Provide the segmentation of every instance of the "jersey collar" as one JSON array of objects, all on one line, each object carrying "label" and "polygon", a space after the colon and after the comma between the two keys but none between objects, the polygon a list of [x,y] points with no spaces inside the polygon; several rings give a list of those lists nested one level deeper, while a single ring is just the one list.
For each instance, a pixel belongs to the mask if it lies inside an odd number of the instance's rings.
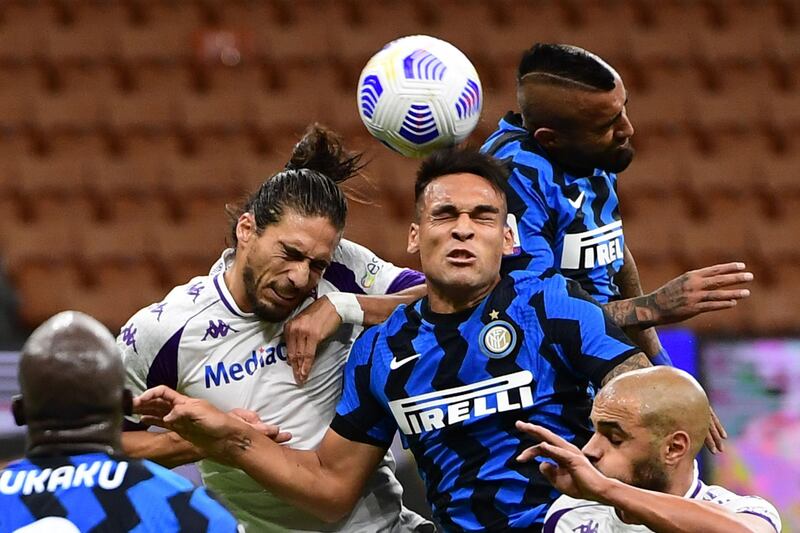
[{"label": "jersey collar", "polygon": [[224,273],[232,266],[235,254],[234,248],[227,248],[222,253],[220,257],[212,266],[209,272],[209,276],[213,277],[213,282],[222,302],[231,313],[239,317],[248,318],[255,316],[253,313],[247,313],[241,310],[236,303],[227,286],[224,277]]}]

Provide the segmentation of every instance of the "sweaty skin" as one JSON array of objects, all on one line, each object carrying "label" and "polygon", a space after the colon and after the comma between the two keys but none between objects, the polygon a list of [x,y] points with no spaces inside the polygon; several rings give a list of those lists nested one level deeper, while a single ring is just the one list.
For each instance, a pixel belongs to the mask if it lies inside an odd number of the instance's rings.
[{"label": "sweaty skin", "polygon": [[594,410],[600,418],[614,409],[626,408],[629,414],[632,406],[638,414],[641,424],[651,432],[655,438],[661,438],[674,431],[685,431],[691,438],[693,455],[697,454],[701,448],[710,422],[710,408],[707,396],[697,381],[684,374],[668,367],[655,367],[648,369],[626,373],[611,381],[599,392],[595,402]]}]

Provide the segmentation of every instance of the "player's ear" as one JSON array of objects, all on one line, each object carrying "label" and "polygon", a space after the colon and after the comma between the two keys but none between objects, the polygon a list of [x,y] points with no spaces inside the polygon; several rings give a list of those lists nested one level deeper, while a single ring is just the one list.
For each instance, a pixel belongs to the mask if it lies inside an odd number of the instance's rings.
[{"label": "player's ear", "polygon": [[550,148],[556,145],[558,139],[557,132],[551,128],[541,127],[534,131],[533,136],[538,143],[544,148]]},{"label": "player's ear", "polygon": [[236,234],[238,242],[243,243],[247,243],[257,230],[257,226],[254,215],[249,212],[245,212],[238,218],[236,229]]},{"label": "player's ear", "polygon": [[691,453],[691,440],[688,434],[684,431],[677,431],[666,437],[666,448],[664,462],[667,466],[675,466],[689,454]]},{"label": "player's ear", "polygon": [[503,255],[509,255],[513,253],[514,249],[514,235],[513,231],[509,225],[505,223],[503,230]]},{"label": "player's ear", "polygon": [[416,254],[419,250],[419,225],[415,223],[411,223],[409,229],[408,239],[407,246],[407,252],[411,254]]},{"label": "player's ear", "polygon": [[129,389],[125,388],[122,394],[122,407],[124,415],[133,415],[133,394]]},{"label": "player's ear", "polygon": [[24,410],[24,401],[22,395],[15,395],[12,399],[11,408],[13,417],[17,425],[20,426],[26,425],[27,423]]}]

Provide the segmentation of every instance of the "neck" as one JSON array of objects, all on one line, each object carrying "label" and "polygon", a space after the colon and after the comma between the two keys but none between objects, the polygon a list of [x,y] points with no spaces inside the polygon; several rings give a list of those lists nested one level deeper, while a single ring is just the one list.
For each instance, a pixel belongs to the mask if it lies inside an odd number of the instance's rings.
[{"label": "neck", "polygon": [[55,424],[51,421],[40,422],[32,420],[28,425],[28,441],[26,455],[32,457],[38,456],[67,455],[82,453],[99,452],[111,454],[122,454],[121,437],[120,438],[121,424],[107,419],[99,419],[81,422],[68,426],[63,423]]},{"label": "neck", "polygon": [[431,311],[435,313],[446,314],[455,313],[478,305],[494,288],[500,280],[499,273],[489,284],[485,286],[466,289],[459,287],[440,287],[429,279],[426,281],[428,293],[428,303]]},{"label": "neck", "polygon": [[248,313],[253,312],[246,294],[243,278],[244,264],[244,260],[239,253],[234,258],[230,269],[226,270],[223,274],[223,280],[230,293],[239,309]]},{"label": "neck", "polygon": [[691,489],[694,478],[694,460],[683,462],[677,466],[670,479],[667,489],[663,492],[682,497]]},{"label": "neck", "polygon": [[[669,483],[663,492],[675,496],[684,497],[691,488],[694,480],[694,460],[679,465],[670,477]],[[625,512],[615,507],[616,513],[622,521],[628,524],[638,524],[640,523],[625,514]]]}]

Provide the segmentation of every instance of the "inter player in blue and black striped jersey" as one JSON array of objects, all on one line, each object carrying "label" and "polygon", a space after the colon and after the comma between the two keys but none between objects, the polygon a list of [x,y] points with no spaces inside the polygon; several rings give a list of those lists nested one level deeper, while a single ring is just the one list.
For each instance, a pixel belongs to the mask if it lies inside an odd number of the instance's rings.
[{"label": "inter player in blue and black striped jersey", "polygon": [[183,532],[233,533],[239,530],[236,519],[202,488],[196,488],[187,480],[154,463],[127,458],[121,454],[120,435],[123,411],[130,411],[131,395],[123,389],[124,375],[121,356],[110,333],[97,321],[81,313],[64,312],[50,319],[34,332],[23,348],[19,374],[22,396],[15,399],[12,407],[17,423],[28,425],[28,447],[25,459],[13,463],[0,473],[0,532],[119,532],[130,531],[158,533]]},{"label": "inter player in blue and black striped jersey", "polygon": [[578,282],[589,294],[602,303],[618,324],[635,328],[627,331],[654,360],[668,361],[652,328],[641,331],[641,327],[683,320],[702,312],[728,308],[749,295],[748,290],[727,290],[728,286],[753,279],[742,263],[729,263],[689,272],[671,281],[653,293],[643,297],[635,262],[625,243],[617,193],[617,173],[626,169],[633,159],[634,151],[630,140],[634,131],[626,109],[628,94],[620,75],[601,58],[577,47],[557,44],[537,44],[524,53],[518,69],[517,94],[521,114],[509,113],[500,121],[498,130],[489,137],[481,150],[504,161],[512,172],[504,187],[508,199],[509,223],[515,235],[514,252],[503,261],[505,271],[524,269],[546,276],[558,272]]},{"label": "inter player in blue and black striped jersey", "polygon": [[591,436],[589,384],[599,387],[614,376],[631,369],[649,366],[649,361],[578,284],[557,275],[544,280],[524,270],[500,277],[501,257],[512,245],[502,185],[508,172],[491,157],[470,150],[447,150],[433,155],[421,167],[416,186],[416,219],[409,232],[409,251],[419,253],[429,295],[412,305],[399,307],[384,324],[368,330],[355,344],[346,366],[343,396],[331,425],[317,451],[298,451],[279,446],[202,401],[189,398],[163,387],[149,390],[136,401],[144,420],[168,426],[209,453],[233,463],[287,502],[332,522],[347,513],[399,428],[404,444],[414,453],[437,521],[447,531],[539,531],[549,504],[558,496],[535,465],[517,463],[516,456],[533,442],[514,427],[517,420],[535,421],[579,446]]}]

